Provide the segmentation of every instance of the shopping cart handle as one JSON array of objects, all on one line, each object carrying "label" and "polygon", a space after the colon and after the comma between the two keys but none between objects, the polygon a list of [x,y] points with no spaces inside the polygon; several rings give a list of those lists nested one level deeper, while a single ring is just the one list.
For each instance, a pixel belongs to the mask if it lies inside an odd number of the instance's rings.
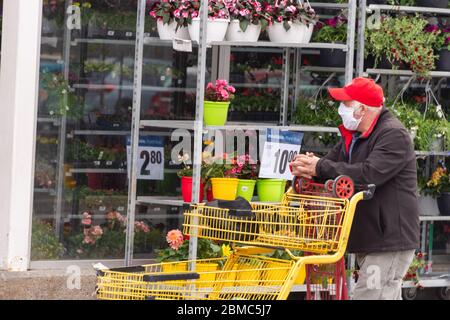
[{"label": "shopping cart handle", "polygon": [[198,273],[194,272],[185,272],[183,273],[162,274],[156,275],[146,275],[143,277],[143,281],[148,282],[160,282],[164,281],[183,280],[192,280],[199,279],[200,275]]},{"label": "shopping cart handle", "polygon": [[368,200],[372,198],[374,194],[376,187],[377,186],[373,184],[369,184],[368,186],[367,184],[367,190],[364,190],[363,193],[363,198],[364,200]]}]

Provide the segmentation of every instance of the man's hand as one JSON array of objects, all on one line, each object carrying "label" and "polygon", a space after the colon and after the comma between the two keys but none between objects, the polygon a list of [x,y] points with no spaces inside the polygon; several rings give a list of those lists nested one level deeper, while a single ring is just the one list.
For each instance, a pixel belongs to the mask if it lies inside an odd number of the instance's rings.
[{"label": "man's hand", "polygon": [[311,153],[307,153],[306,155],[301,154],[296,156],[292,162],[291,163],[292,168],[292,172],[294,176],[303,177],[310,179],[312,179],[312,177],[316,176],[316,167],[317,163],[320,158],[319,158],[315,156]]}]

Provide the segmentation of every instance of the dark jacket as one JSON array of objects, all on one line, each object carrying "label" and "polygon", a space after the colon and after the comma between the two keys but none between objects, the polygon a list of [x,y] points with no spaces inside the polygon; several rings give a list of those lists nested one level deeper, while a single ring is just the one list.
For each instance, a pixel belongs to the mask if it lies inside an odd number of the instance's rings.
[{"label": "dark jacket", "polygon": [[326,155],[318,161],[316,171],[318,178],[325,179],[335,178],[340,175],[349,175],[356,184],[376,184],[376,190],[373,199],[359,202],[356,211],[348,244],[348,251],[354,253],[364,253],[388,251],[396,251],[419,248],[420,242],[419,212],[416,192],[417,183],[416,159],[412,141],[408,132],[400,122],[384,106],[380,115],[365,134],[355,138],[355,133],[347,130],[341,125],[342,140]]}]

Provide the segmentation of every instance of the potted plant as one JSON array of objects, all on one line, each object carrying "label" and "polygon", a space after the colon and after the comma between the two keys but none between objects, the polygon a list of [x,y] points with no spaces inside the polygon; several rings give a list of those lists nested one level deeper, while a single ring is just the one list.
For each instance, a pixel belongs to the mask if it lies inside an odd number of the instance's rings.
[{"label": "potted plant", "polygon": [[32,228],[31,251],[31,260],[52,260],[61,258],[65,252],[65,248],[58,240],[55,234],[55,231],[49,223],[33,218]]},{"label": "potted plant", "polygon": [[[229,13],[223,0],[208,0],[208,12],[207,31],[206,42],[209,43],[215,41],[223,41],[230,21]],[[200,22],[199,14],[200,4],[200,0],[183,0],[178,10],[174,10],[174,15],[178,22],[178,26],[188,26],[188,29],[190,37],[193,41],[199,42]]]},{"label": "potted plant", "polygon": [[[168,231],[166,238],[169,248],[163,249],[157,251],[157,261],[161,262],[163,272],[184,272],[188,270],[188,265],[187,261],[189,257],[189,236],[185,236],[180,230],[177,229]],[[197,259],[210,259],[219,258],[227,254],[229,247],[216,245],[212,240],[198,238],[197,246]],[[220,267],[219,263],[215,263],[210,261],[203,262],[199,260],[196,264],[196,271],[205,273],[200,275],[197,286],[203,286],[201,282],[205,281],[210,283],[215,280],[216,273],[213,273]]]},{"label": "potted plant", "polygon": [[270,0],[265,4],[264,11],[270,15],[270,19],[268,23],[267,32],[271,42],[284,43],[309,43],[313,30],[314,24],[316,23],[317,19],[315,12],[308,2],[303,3],[295,0],[286,0],[280,1],[274,0]]},{"label": "potted plant", "polygon": [[211,159],[205,166],[205,176],[207,180],[207,187],[211,186],[212,190],[212,195],[214,199],[229,200],[235,200],[236,198],[239,179],[236,178],[236,170],[233,170],[232,161],[233,157],[229,157],[226,153],[221,156],[217,156]]},{"label": "potted plant", "polygon": [[258,165],[250,158],[249,154],[245,154],[236,157],[233,161],[233,168],[230,170],[236,175],[239,180],[238,184],[237,195],[244,198],[250,202],[253,196],[257,178],[258,176]]},{"label": "potted plant", "polygon": [[236,91],[234,87],[228,84],[227,80],[216,80],[215,85],[211,83],[208,84],[205,92],[204,111],[204,121],[206,126],[211,126],[213,125],[220,126],[225,124],[227,119],[228,110],[230,103],[234,98],[234,94]]},{"label": "potted plant", "polygon": [[[183,168],[176,173],[181,179],[181,189],[182,193],[183,201],[188,203],[192,202],[192,181],[193,171],[192,166],[188,165],[189,159],[189,155],[187,153],[178,156],[178,161],[182,164]],[[204,198],[204,185],[203,180],[200,183],[200,192],[198,202],[202,202]],[[204,172],[203,167],[201,172]]]},{"label": "potted plant", "polygon": [[[436,45],[436,49],[439,55],[437,61],[436,70],[441,71],[450,71],[450,27],[447,26],[439,30],[441,31],[438,36],[438,40]],[[428,26],[429,30],[434,30],[439,27],[431,25],[432,26]]]},{"label": "potted plant", "polygon": [[403,279],[405,281],[412,281],[416,287],[420,287],[420,274],[424,272],[427,268],[427,266],[425,260],[425,254],[421,252],[417,252],[414,257],[413,260],[410,265],[406,274]]},{"label": "potted plant", "polygon": [[433,173],[430,179],[422,190],[424,194],[430,195],[436,198],[439,210],[441,215],[450,215],[450,174],[442,162],[441,164]]},{"label": "potted plant", "polygon": [[171,40],[175,38],[190,40],[189,33],[187,27],[182,25],[178,25],[177,18],[174,13],[179,11],[180,6],[182,6],[182,2],[178,1],[171,0],[167,1],[158,1],[154,3],[150,9],[149,15],[153,18],[157,20],[157,28],[160,39],[165,40]]},{"label": "potted plant", "polygon": [[262,10],[262,5],[260,1],[242,0],[225,0],[228,11],[229,11],[231,20],[226,35],[226,39],[229,41],[243,41],[254,42],[258,41],[261,30],[266,28],[268,23],[267,17],[263,19],[263,15],[267,15]]},{"label": "potted plant", "polygon": [[283,179],[263,178],[259,178],[256,184],[259,201],[264,202],[280,202],[285,192],[286,183],[287,181]]},{"label": "potted plant", "polygon": [[367,50],[366,54],[370,54],[374,56],[376,66],[383,58],[392,65],[383,68],[407,66],[419,76],[426,76],[430,70],[433,70],[435,66],[434,62],[436,57],[433,51],[433,48],[437,40],[437,34],[433,32],[424,32],[425,28],[428,23],[426,19],[421,18],[417,16],[413,17],[404,16],[392,17],[383,15],[379,29],[375,29],[367,30]]},{"label": "potted plant", "polygon": [[[346,43],[347,35],[347,19],[342,16],[337,16],[325,20],[325,22],[320,22],[316,24],[316,30],[313,34],[312,42],[339,43]],[[319,60],[320,66],[327,67],[344,67],[346,60],[346,54],[343,50],[329,49],[320,49],[320,53]]]}]

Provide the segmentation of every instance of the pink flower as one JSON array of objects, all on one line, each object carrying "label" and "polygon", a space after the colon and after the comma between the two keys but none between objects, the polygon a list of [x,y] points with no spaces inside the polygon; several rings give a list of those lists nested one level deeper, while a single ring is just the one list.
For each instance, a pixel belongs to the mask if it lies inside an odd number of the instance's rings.
[{"label": "pink flower", "polygon": [[213,84],[210,82],[209,84],[208,82],[207,89],[215,90],[213,89],[215,89]]},{"label": "pink flower", "polygon": [[246,16],[250,14],[250,11],[247,9],[243,9],[239,11],[239,14],[242,16]]},{"label": "pink flower", "polygon": [[156,18],[156,11],[152,10],[151,12],[150,10],[150,15],[152,18]]},{"label": "pink flower", "polygon": [[86,226],[90,226],[92,223],[91,215],[88,212],[84,212],[83,214],[83,218],[81,222],[81,224]]},{"label": "pink flower", "polygon": [[228,91],[224,90],[221,90],[220,92],[221,96],[223,99],[227,99],[229,98],[229,94]]},{"label": "pink flower", "polygon": [[189,14],[187,11],[184,11],[182,14],[183,18],[187,18]]},{"label": "pink flower", "polygon": [[278,22],[282,22],[283,21],[283,17],[282,16],[278,16],[277,19]]},{"label": "pink flower", "polygon": [[166,239],[170,247],[175,250],[178,250],[181,245],[182,245],[184,241],[182,232],[180,230],[176,229],[172,230],[167,233]]},{"label": "pink flower", "polygon": [[228,84],[227,80],[223,80],[219,79],[217,80],[216,81],[216,86],[219,86],[224,87],[228,85]]},{"label": "pink flower", "polygon": [[180,10],[179,9],[175,9],[173,13],[176,18],[180,18],[181,14]]},{"label": "pink flower", "polygon": [[198,16],[198,12],[196,11],[191,14],[192,18],[197,18]]},{"label": "pink flower", "polygon": [[291,5],[292,6],[288,6],[286,9],[286,11],[287,11],[294,14],[295,12],[296,14],[297,8],[295,6]]},{"label": "pink flower", "polygon": [[230,92],[231,93],[235,93],[236,91],[234,87],[229,85],[227,87],[226,85],[226,90]]},{"label": "pink flower", "polygon": [[102,235],[103,233],[103,231],[101,227],[97,225],[98,226],[93,226],[91,232],[92,235],[96,237],[98,237]]}]

